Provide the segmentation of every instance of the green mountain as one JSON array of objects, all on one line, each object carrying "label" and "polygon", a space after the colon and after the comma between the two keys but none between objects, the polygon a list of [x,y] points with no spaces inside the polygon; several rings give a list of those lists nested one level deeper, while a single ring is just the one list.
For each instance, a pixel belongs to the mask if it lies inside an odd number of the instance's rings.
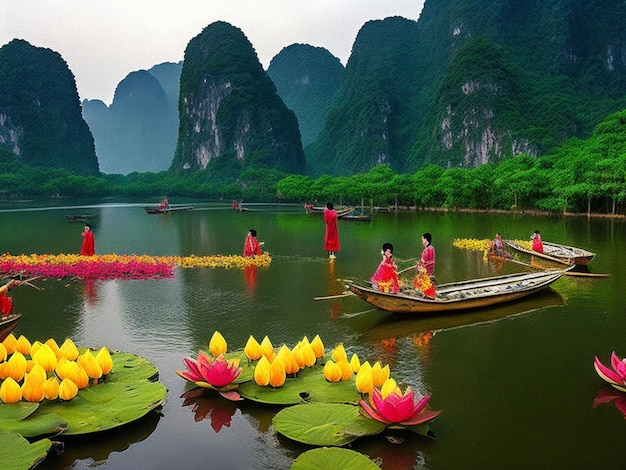
[{"label": "green mountain", "polygon": [[235,178],[246,168],[265,168],[294,173],[305,171],[305,163],[296,116],[284,103],[278,95],[274,84],[262,67],[252,46],[241,30],[225,22],[217,22],[208,26],[197,36],[190,41],[186,49],[180,84],[179,113],[180,124],[176,152],[170,169],[177,174],[183,174],[206,170],[208,180],[223,181]]},{"label": "green mountain", "polygon": [[0,49],[0,147],[9,150],[15,158],[25,165],[65,169],[71,173],[82,175],[99,175],[99,168],[92,135],[81,114],[81,108],[74,77],[66,63],[59,54],[49,49],[35,47],[23,40],[14,39]]},{"label": "green mountain", "polygon": [[297,117],[304,147],[316,139],[324,124],[324,118],[327,110],[334,98],[339,85],[339,80],[344,68],[339,59],[335,57],[326,49],[303,44],[294,44],[284,48],[272,59],[267,70],[268,74],[276,86],[278,93],[289,109],[293,110]]},{"label": "green mountain", "polygon": [[626,107],[626,10],[622,1],[608,0],[546,2],[541,0],[427,0],[417,22],[394,17],[366,23],[357,36],[335,100],[328,112],[324,128],[315,142],[305,149],[312,173],[349,174],[366,171],[377,163],[389,163],[395,171],[410,172],[432,163],[446,167],[461,166],[470,167],[524,153],[538,156],[573,136],[585,139],[606,115]]}]

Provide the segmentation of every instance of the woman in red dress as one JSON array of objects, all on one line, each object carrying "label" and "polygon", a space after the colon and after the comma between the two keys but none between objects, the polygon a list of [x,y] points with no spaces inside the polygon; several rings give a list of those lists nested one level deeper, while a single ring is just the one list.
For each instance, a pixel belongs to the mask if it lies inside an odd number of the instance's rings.
[{"label": "woman in red dress", "polygon": [[537,230],[531,235],[532,243],[532,250],[537,252],[539,253],[543,253],[543,245],[539,230]]},{"label": "woman in red dress", "polygon": [[95,241],[91,225],[86,223],[84,230],[81,234],[83,241],[81,249],[80,254],[86,256],[93,256],[95,253]]},{"label": "woman in red dress", "polygon": [[324,245],[324,249],[329,252],[329,258],[335,258],[335,252],[339,250],[340,246],[337,224],[337,214],[332,203],[328,202],[324,211],[325,230]]},{"label": "woman in red dress", "polygon": [[244,247],[243,254],[244,257],[255,256],[261,255],[261,249],[260,244],[257,239],[257,233],[255,229],[250,229],[244,243]]},{"label": "woman in red dress", "polygon": [[382,260],[373,276],[371,278],[371,282],[376,288],[382,292],[386,292],[399,293],[399,283],[397,269],[397,265],[392,258],[393,254],[393,245],[390,243],[384,243],[382,247]]},{"label": "woman in red dress", "polygon": [[426,272],[431,278],[434,276],[435,262],[435,250],[431,243],[432,243],[432,235],[428,232],[423,234],[422,238],[422,242],[424,249],[418,262],[416,268],[417,269],[423,268]]}]

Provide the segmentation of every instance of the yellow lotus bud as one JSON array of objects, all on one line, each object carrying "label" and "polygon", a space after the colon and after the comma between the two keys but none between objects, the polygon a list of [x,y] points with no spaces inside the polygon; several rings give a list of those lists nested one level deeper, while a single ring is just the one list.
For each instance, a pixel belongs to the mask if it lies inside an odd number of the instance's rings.
[{"label": "yellow lotus bud", "polygon": [[44,381],[45,398],[49,400],[55,400],[58,396],[59,388],[59,384],[58,380],[55,375]]},{"label": "yellow lotus bud", "polygon": [[77,358],[77,362],[82,368],[86,373],[88,377],[97,379],[102,376],[102,369],[96,359],[93,355],[90,350],[87,350]]},{"label": "yellow lotus bud", "polygon": [[61,380],[69,379],[75,383],[80,390],[87,387],[89,383],[89,378],[87,374],[83,368],[77,363],[69,360],[68,360],[63,361],[59,361],[56,369],[56,373]]},{"label": "yellow lotus bud", "polygon": [[32,371],[29,371],[27,375],[37,377],[43,384],[47,378],[47,373],[45,369],[40,365],[36,363],[35,364],[31,370]]},{"label": "yellow lotus bud", "polygon": [[357,390],[361,393],[365,394],[366,393],[371,394],[374,388],[372,374],[372,368],[370,364],[366,361],[361,367],[357,373],[355,381]]},{"label": "yellow lotus bud", "polygon": [[402,392],[393,378],[390,378],[386,380],[381,388],[381,395],[383,399],[386,399],[389,394],[393,393],[397,395],[402,396]]},{"label": "yellow lotus bud", "polygon": [[283,363],[285,370],[286,374],[292,375],[297,373],[301,369],[293,354],[291,350],[284,344],[280,349],[275,359],[276,360],[280,359]]},{"label": "yellow lotus bud", "polygon": [[224,338],[219,331],[215,331],[209,343],[209,350],[214,357],[225,354],[227,350],[227,344]]},{"label": "yellow lotus bud", "polygon": [[341,361],[342,360],[346,360],[347,362],[347,355],[343,345],[343,343],[339,343],[333,350],[331,354],[332,358],[336,363]]},{"label": "yellow lotus bud", "polygon": [[78,393],[78,388],[76,384],[72,380],[68,379],[63,379],[59,385],[58,392],[58,397],[62,400],[68,401],[74,398]]},{"label": "yellow lotus bud", "polygon": [[261,347],[257,340],[251,335],[250,336],[245,346],[244,351],[247,357],[251,360],[255,360],[259,359],[262,355]]},{"label": "yellow lotus bud", "polygon": [[30,402],[38,402],[42,401],[45,397],[45,390],[43,385],[44,381],[42,381],[40,375],[35,373],[36,374],[27,374],[24,379],[21,389],[23,399]]},{"label": "yellow lotus bud", "polygon": [[270,378],[270,363],[266,356],[262,356],[259,360],[254,369],[254,379],[256,384],[260,386],[265,386],[269,384]]},{"label": "yellow lotus bud", "polygon": [[260,345],[262,355],[269,359],[273,357],[274,353],[272,344],[267,335],[263,338],[263,339]]},{"label": "yellow lotus bud", "polygon": [[358,354],[353,354],[350,360],[350,365],[354,373],[357,373],[361,366],[360,361],[357,355]]},{"label": "yellow lotus bud", "polygon": [[304,362],[307,367],[310,367],[314,365],[316,361],[316,357],[310,344],[308,342],[302,346],[301,349]]},{"label": "yellow lotus bud", "polygon": [[9,377],[4,380],[0,386],[0,398],[4,403],[11,404],[16,403],[20,401],[22,397],[22,393],[21,388],[17,382],[11,377]]},{"label": "yellow lotus bud", "polygon": [[350,365],[347,361],[343,360],[339,362],[336,364],[340,367],[342,375],[342,380],[347,380],[351,378],[353,374],[353,371]]},{"label": "yellow lotus bud", "polygon": [[341,369],[334,361],[330,360],[325,363],[323,370],[323,374],[326,380],[332,383],[340,382],[342,377]]},{"label": "yellow lotus bud", "polygon": [[0,343],[0,362],[5,362],[8,356],[7,350],[3,343]]},{"label": "yellow lotus bud", "polygon": [[305,360],[303,353],[303,349],[300,343],[293,347],[292,354],[297,363],[299,367],[299,369],[302,369],[306,367]]},{"label": "yellow lotus bud", "polygon": [[39,349],[39,348],[44,344],[37,340],[31,344],[30,352],[30,356],[33,357]]},{"label": "yellow lotus bud", "polygon": [[102,370],[102,375],[106,375],[110,373],[113,367],[113,364],[111,356],[107,348],[103,346],[96,355],[96,359]]},{"label": "yellow lotus bud", "polygon": [[324,356],[324,346],[321,339],[319,335],[316,335],[311,343],[311,348],[312,348],[315,355],[318,359]]},{"label": "yellow lotus bud", "polygon": [[385,381],[389,378],[390,374],[390,370],[388,364],[383,368],[378,360],[372,367],[372,375],[374,387],[378,387],[382,386]]},{"label": "yellow lotus bud", "polygon": [[57,360],[60,356],[60,349],[58,345],[54,339],[53,338],[49,338],[44,344],[48,345],[50,347],[57,358]]},{"label": "yellow lotus bud", "polygon": [[270,365],[269,383],[272,387],[276,388],[280,387],[285,384],[286,378],[286,374],[284,364],[282,360],[276,357],[275,359]]},{"label": "yellow lotus bud", "polygon": [[7,355],[11,355],[16,350],[16,346],[17,340],[14,335],[11,333],[3,340],[3,343],[7,351]]},{"label": "yellow lotus bud", "polygon": [[21,381],[26,371],[27,365],[27,361],[23,354],[16,350],[12,355],[7,362],[8,366],[7,377],[11,377],[17,382]]},{"label": "yellow lotus bud", "polygon": [[29,340],[23,335],[21,335],[17,340],[16,344],[15,349],[20,352],[24,355],[26,356],[30,355],[31,351],[31,344]]},{"label": "yellow lotus bud", "polygon": [[73,341],[71,339],[67,338],[64,342],[60,348],[60,356],[64,357],[70,361],[74,361],[78,356],[79,352]]},{"label": "yellow lotus bud", "polygon": [[55,354],[52,348],[46,344],[42,344],[32,355],[33,361],[37,363],[43,367],[46,372],[52,372],[56,367],[57,363],[57,359]]},{"label": "yellow lotus bud", "polygon": [[0,362],[0,380],[3,380],[7,378],[8,376],[9,365],[8,362]]}]

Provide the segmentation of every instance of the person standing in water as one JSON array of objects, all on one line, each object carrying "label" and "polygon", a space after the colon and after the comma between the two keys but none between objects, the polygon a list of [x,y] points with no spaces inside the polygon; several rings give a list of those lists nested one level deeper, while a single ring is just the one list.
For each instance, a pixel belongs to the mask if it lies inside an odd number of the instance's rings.
[{"label": "person standing in water", "polygon": [[95,240],[91,225],[89,224],[85,224],[84,231],[80,234],[83,238],[82,246],[81,248],[80,255],[89,256],[93,256],[95,253]]},{"label": "person standing in water", "polygon": [[325,232],[324,245],[325,250],[329,252],[329,258],[333,259],[335,258],[335,254],[340,248],[340,246],[337,223],[337,214],[332,203],[328,202],[324,211]]}]

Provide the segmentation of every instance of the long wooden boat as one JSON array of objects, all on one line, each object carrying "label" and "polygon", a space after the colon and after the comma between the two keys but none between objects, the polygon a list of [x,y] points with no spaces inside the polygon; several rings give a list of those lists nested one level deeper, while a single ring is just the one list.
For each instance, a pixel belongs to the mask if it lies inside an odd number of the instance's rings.
[{"label": "long wooden boat", "polygon": [[5,317],[0,318],[0,341],[3,341],[12,331],[16,327],[19,322],[21,318],[21,314],[13,313]]},{"label": "long wooden boat", "polygon": [[[356,209],[353,207],[345,207],[340,208],[336,208],[335,210],[338,218],[341,218],[353,212]],[[313,206],[311,210],[313,212],[323,212],[325,208],[324,206]]]},{"label": "long wooden boat", "polygon": [[586,266],[594,259],[595,253],[588,251],[584,249],[555,243],[547,242],[543,241],[543,253],[539,253],[535,251],[526,248],[518,244],[511,240],[503,240],[506,244],[517,251],[535,256],[566,265],[573,265]]},{"label": "long wooden boat", "polygon": [[166,209],[159,209],[159,208],[155,206],[149,207],[147,206],[143,209],[149,214],[163,214],[173,212],[190,210],[194,208],[191,206],[170,207]]},{"label": "long wooden boat", "polygon": [[559,279],[567,270],[547,270],[539,272],[522,273],[449,283],[437,286],[434,299],[423,296],[420,292],[410,287],[405,287],[397,294],[382,292],[373,288],[357,284],[353,281],[344,281],[347,289],[368,303],[380,309],[393,312],[414,313],[431,313],[479,308],[512,301],[525,297],[550,287],[552,283]]},{"label": "long wooden boat", "polygon": [[86,222],[91,216],[92,215],[81,214],[79,215],[65,215],[66,220],[71,223],[76,222]]}]

